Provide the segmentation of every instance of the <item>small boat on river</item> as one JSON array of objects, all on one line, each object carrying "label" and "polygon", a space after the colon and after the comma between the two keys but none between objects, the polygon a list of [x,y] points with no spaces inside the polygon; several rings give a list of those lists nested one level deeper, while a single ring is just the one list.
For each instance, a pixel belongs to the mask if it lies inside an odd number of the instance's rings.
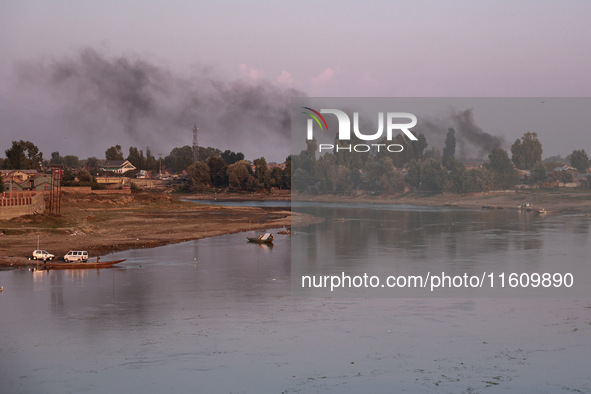
[{"label": "small boat on river", "polygon": [[270,244],[272,243],[274,239],[273,235],[269,233],[265,233],[264,235],[260,235],[257,237],[247,237],[248,241],[251,242],[262,244]]},{"label": "small boat on river", "polygon": [[120,260],[105,261],[101,261],[91,262],[93,261],[81,262],[48,262],[42,265],[42,269],[91,269],[95,268],[97,269],[110,267],[121,262],[125,261],[125,258]]}]

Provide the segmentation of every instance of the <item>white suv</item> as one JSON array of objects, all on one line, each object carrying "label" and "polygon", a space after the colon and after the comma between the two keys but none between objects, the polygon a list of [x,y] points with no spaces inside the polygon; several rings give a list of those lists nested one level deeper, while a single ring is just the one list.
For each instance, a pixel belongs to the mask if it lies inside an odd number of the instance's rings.
[{"label": "white suv", "polygon": [[52,254],[44,250],[34,250],[32,253],[32,259],[35,260],[43,260],[43,259],[47,260],[51,260],[55,258],[56,257]]},{"label": "white suv", "polygon": [[88,259],[88,252],[86,251],[69,251],[64,257],[64,261],[69,262],[86,262]]}]

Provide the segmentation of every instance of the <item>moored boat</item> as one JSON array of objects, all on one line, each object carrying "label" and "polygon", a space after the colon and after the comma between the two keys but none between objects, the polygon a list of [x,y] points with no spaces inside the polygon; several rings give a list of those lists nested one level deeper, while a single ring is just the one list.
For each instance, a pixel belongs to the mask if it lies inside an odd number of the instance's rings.
[{"label": "moored boat", "polygon": [[71,262],[73,263],[65,262],[61,263],[53,262],[47,262],[41,266],[45,269],[84,269],[103,268],[110,267],[121,262],[125,261],[125,258],[120,260],[105,261],[91,262]]},{"label": "moored boat", "polygon": [[262,243],[268,243],[268,244],[272,243],[274,239],[273,235],[269,233],[265,233],[264,235],[260,235],[257,237],[247,237],[248,241],[261,244]]}]

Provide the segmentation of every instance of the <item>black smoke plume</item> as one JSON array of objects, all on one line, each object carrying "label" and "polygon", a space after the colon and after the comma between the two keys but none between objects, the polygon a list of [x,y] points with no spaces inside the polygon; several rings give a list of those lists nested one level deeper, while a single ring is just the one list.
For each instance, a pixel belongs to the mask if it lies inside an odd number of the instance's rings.
[{"label": "black smoke plume", "polygon": [[[289,104],[292,97],[305,95],[293,89],[283,89],[266,82],[224,81],[205,68],[189,76],[178,75],[167,69],[139,57],[110,57],[93,49],[87,48],[68,58],[53,61],[27,62],[18,65],[16,76],[16,88],[27,105],[38,106],[43,121],[38,124],[28,118],[28,128],[34,128],[59,137],[65,147],[53,147],[63,154],[94,155],[101,157],[105,149],[113,145],[144,147],[150,146],[153,152],[167,154],[174,146],[192,145],[192,130],[195,122],[199,128],[199,145],[242,151],[250,160],[269,153],[272,160],[283,160],[289,154],[290,122]],[[98,145],[94,150],[89,144]],[[77,154],[81,149],[85,154]]]}]

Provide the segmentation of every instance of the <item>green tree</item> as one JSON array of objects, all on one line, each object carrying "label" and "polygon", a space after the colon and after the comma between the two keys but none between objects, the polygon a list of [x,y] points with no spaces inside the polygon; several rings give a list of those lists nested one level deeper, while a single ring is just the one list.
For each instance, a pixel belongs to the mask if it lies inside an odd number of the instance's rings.
[{"label": "green tree", "polygon": [[20,141],[12,141],[12,147],[6,150],[5,149],[6,158],[5,165],[9,169],[39,169],[43,160],[42,154],[37,147],[32,142],[20,140]]},{"label": "green tree", "polygon": [[177,147],[172,150],[169,155],[165,157],[164,161],[166,168],[171,169],[178,173],[182,172],[182,171],[187,169],[193,163],[193,152],[192,147],[186,145],[182,147]]},{"label": "green tree", "polygon": [[[228,183],[229,187],[234,190],[252,190],[255,184],[255,180],[251,172],[250,165],[244,161],[240,161],[227,167]],[[219,158],[222,162],[223,162],[223,159]]]},{"label": "green tree", "polygon": [[206,162],[210,170],[211,181],[214,187],[226,187],[228,184],[228,166],[222,158],[218,156],[214,156],[208,158]]},{"label": "green tree", "polygon": [[51,155],[50,164],[53,165],[59,165],[63,164],[63,159],[60,155],[59,152],[55,151],[57,152],[52,152]]},{"label": "green tree", "polygon": [[254,160],[255,169],[254,173],[255,179],[260,188],[267,188],[269,184],[270,176],[269,170],[267,166],[266,159],[263,157]]},{"label": "green tree", "polygon": [[269,174],[269,188],[275,187],[276,188],[280,189],[284,188],[284,184],[283,171],[281,168],[277,167],[272,167]]},{"label": "green tree", "polygon": [[466,176],[467,178],[466,170],[463,164],[458,161],[454,158],[450,157],[447,161],[445,168],[447,171],[447,176],[446,180],[444,184],[444,190],[458,193],[462,193],[466,191]]},{"label": "green tree", "polygon": [[1,176],[0,174],[0,193],[3,193],[5,190],[5,184],[3,178],[2,174]]},{"label": "green tree", "polygon": [[145,169],[151,171],[159,171],[161,162],[161,159],[159,160],[158,161],[152,153],[150,147],[146,147],[146,162]]},{"label": "green tree", "polygon": [[187,169],[187,173],[189,181],[191,185],[191,190],[196,191],[202,191],[211,184],[211,179],[210,172],[209,168],[205,162],[198,161],[190,165]]},{"label": "green tree", "polygon": [[138,169],[145,169],[145,159],[143,156],[143,152],[137,148],[135,147],[130,147],[129,150],[129,154],[126,160],[127,160]]},{"label": "green tree", "polygon": [[315,177],[319,183],[320,191],[327,193],[336,193],[338,185],[337,179],[338,173],[337,157],[333,154],[328,153],[319,157],[315,164]]},{"label": "green tree", "polygon": [[106,160],[111,161],[119,161],[124,160],[121,145],[116,145],[109,148],[105,151],[105,156]]},{"label": "green tree", "polygon": [[407,175],[407,181],[411,187],[415,189],[419,189],[421,185],[421,166],[419,162],[415,160],[411,160],[408,166]]},{"label": "green tree", "polygon": [[286,164],[284,171],[283,169],[283,188],[287,189],[291,189],[292,164],[291,155],[286,158],[285,164]]},{"label": "green tree", "polygon": [[421,163],[421,189],[425,191],[432,192],[439,192],[443,191],[443,187],[446,180],[447,171],[441,167],[439,163],[433,159],[429,159]]},{"label": "green tree", "polygon": [[401,192],[404,190],[405,180],[401,172],[396,170],[390,157],[386,157],[380,160],[370,159],[366,164],[366,172],[365,181],[369,190],[385,194],[390,193]]},{"label": "green tree", "polygon": [[93,179],[90,173],[85,169],[81,169],[78,173],[77,176],[80,185],[89,186],[91,186],[93,182]]},{"label": "green tree", "polygon": [[519,176],[512,163],[506,151],[501,148],[494,148],[489,157],[489,161],[484,166],[494,174],[495,183],[495,187],[499,189],[509,189],[515,186],[519,181]]},{"label": "green tree", "polygon": [[524,169],[531,170],[538,161],[540,163],[543,150],[541,142],[537,139],[537,133],[526,132],[522,137],[520,141],[518,138],[511,147],[512,159],[513,163],[520,169]]},{"label": "green tree", "polygon": [[222,159],[229,165],[236,163],[236,162],[244,160],[244,154],[240,152],[236,153],[229,150],[225,150],[221,155]]},{"label": "green tree", "polygon": [[584,149],[580,150],[575,150],[571,153],[570,158],[570,162],[571,166],[575,168],[581,172],[587,173],[589,166],[589,158]]},{"label": "green tree", "polygon": [[542,162],[537,162],[531,170],[532,174],[531,180],[533,184],[545,182],[547,178],[547,174],[546,167]]},{"label": "green tree", "polygon": [[71,168],[79,168],[80,166],[80,162],[78,157],[74,155],[65,155],[67,156],[63,157],[63,162],[64,166]]},{"label": "green tree", "polygon": [[98,169],[99,165],[99,159],[95,157],[89,157],[86,161],[86,166],[90,168],[95,170]]},{"label": "green tree", "polygon": [[442,163],[445,166],[450,159],[454,158],[456,146],[455,130],[453,128],[449,128],[446,137],[445,146],[443,150]]}]

